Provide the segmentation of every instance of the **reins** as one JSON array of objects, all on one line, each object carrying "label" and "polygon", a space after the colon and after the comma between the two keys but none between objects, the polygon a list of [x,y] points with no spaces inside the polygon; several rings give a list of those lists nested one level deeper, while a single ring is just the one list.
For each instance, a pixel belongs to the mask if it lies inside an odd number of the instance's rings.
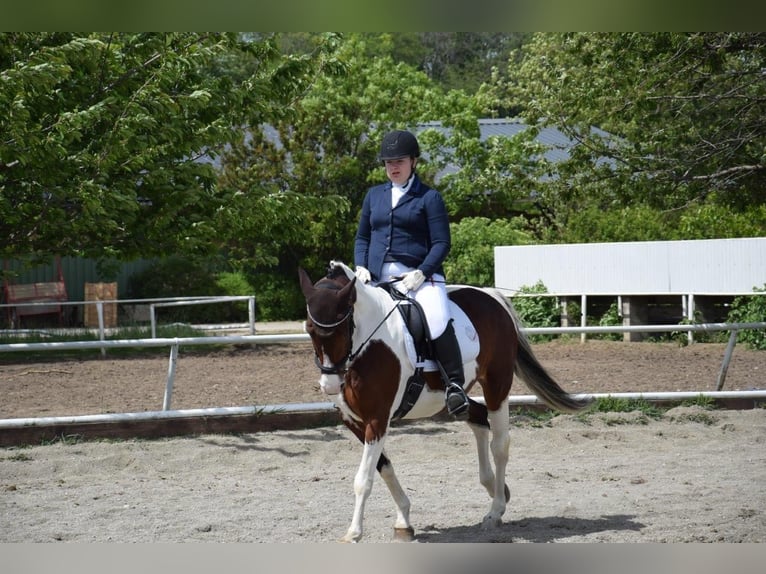
[{"label": "reins", "polygon": [[371,340],[373,336],[387,320],[390,316],[399,306],[403,300],[397,300],[395,305],[392,308],[383,318],[367,338],[358,347],[356,352],[350,353],[347,360],[353,361],[358,355],[364,346]]},{"label": "reins", "polygon": [[355,360],[362,350],[392,314],[399,306],[403,300],[397,300],[395,304],[372,331],[368,337],[353,352],[353,335],[355,326],[353,316],[353,304],[349,309],[347,313],[337,322],[329,324],[325,324],[315,320],[307,304],[307,312],[309,317],[313,323],[322,328],[329,329],[334,329],[350,318],[349,329],[349,351],[343,359],[329,367],[323,365],[320,361],[319,356],[315,354],[315,362],[322,373],[339,375],[341,371],[345,368],[346,364]]}]

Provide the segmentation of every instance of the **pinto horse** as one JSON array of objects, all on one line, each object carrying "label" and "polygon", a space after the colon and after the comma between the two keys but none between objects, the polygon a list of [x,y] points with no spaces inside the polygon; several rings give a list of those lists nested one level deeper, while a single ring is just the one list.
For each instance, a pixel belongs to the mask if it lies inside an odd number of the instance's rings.
[{"label": "pinto horse", "polygon": [[[362,459],[354,480],[355,504],[351,524],[341,542],[358,542],[362,537],[365,504],[371,492],[376,469],[386,484],[397,507],[394,534],[396,540],[413,541],[414,531],[409,518],[410,502],[384,449],[387,431],[404,398],[408,381],[415,374],[417,362],[413,360],[403,315],[396,310],[402,304],[381,287],[357,282],[353,271],[343,263],[332,261],[327,276],[314,283],[304,269],[298,269],[301,288],[307,302],[306,331],[310,336],[320,372],[319,386],[338,406],[345,424],[364,445]],[[512,306],[496,289],[449,285],[448,289],[456,330],[477,344],[475,349],[461,341],[467,391],[477,382],[483,390],[484,405],[471,398],[467,422],[475,436],[478,452],[479,480],[491,497],[490,510],[482,520],[482,528],[498,527],[511,494],[505,482],[510,443],[508,397],[515,372],[548,407],[572,413],[587,407],[589,400],[566,393],[535,358]],[[444,383],[436,370],[422,373],[426,384],[402,420],[431,417],[444,410]]]}]

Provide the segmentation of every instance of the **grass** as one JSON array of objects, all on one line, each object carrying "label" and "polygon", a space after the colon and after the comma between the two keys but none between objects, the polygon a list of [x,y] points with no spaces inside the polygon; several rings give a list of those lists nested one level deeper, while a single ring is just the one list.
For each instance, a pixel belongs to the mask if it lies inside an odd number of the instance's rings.
[{"label": "grass", "polygon": [[[608,426],[631,424],[646,425],[652,420],[661,420],[669,409],[680,405],[661,406],[644,399],[629,399],[613,397],[602,397],[597,399],[585,410],[573,415],[574,419],[585,424],[589,424],[591,418],[597,414],[605,415],[603,419]],[[562,413],[547,408],[531,409],[522,407],[511,411],[511,424],[515,426],[529,426],[538,427],[549,426],[551,421]],[[680,406],[690,407],[695,406],[709,411],[717,408],[714,399],[700,395],[694,398],[683,401]],[[718,419],[706,413],[696,413],[683,416],[684,420],[711,425]],[[637,413],[635,417],[613,416],[620,413]]]},{"label": "grass", "polygon": [[4,460],[20,462],[28,462],[33,460],[31,456],[26,453],[18,452],[4,458],[0,460]]},{"label": "grass", "polygon": [[522,407],[511,411],[510,423],[514,426],[525,426],[530,425],[534,427],[539,427],[548,426],[551,420],[560,415],[560,413],[550,409],[545,408],[541,409],[531,409]]},{"label": "grass", "polygon": [[706,410],[711,410],[716,408],[715,401],[712,397],[706,396],[701,394],[696,397],[692,399],[688,399],[682,402],[680,406],[693,406],[700,407]]},{"label": "grass", "polygon": [[[76,332],[68,332],[42,331],[25,335],[0,334],[0,344],[36,343],[98,341],[99,335],[87,329]],[[70,358],[93,358],[101,355],[101,348],[91,349],[29,350],[0,353],[0,362],[19,362],[20,359],[27,360],[52,361]],[[184,324],[159,325],[156,330],[157,338],[186,338],[207,336],[204,332]],[[153,347],[137,347],[108,348],[106,352],[109,356],[122,357],[156,355],[166,355],[169,349],[165,346]],[[123,327],[105,336],[105,340],[152,339],[151,329],[147,327]],[[224,345],[186,346],[182,347],[185,353],[202,352],[206,353],[224,347]]]},{"label": "grass", "polygon": [[645,399],[629,399],[610,397],[603,397],[597,399],[587,412],[615,413],[639,411],[648,418],[659,419],[663,417],[663,410]]}]

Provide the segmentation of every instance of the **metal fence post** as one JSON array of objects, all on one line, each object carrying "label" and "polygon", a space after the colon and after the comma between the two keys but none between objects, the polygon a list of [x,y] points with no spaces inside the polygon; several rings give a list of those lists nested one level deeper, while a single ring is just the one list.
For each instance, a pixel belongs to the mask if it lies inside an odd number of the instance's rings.
[{"label": "metal fence post", "polygon": [[163,410],[170,410],[177,362],[179,346],[180,344],[176,343],[171,346],[166,387],[163,402]]}]

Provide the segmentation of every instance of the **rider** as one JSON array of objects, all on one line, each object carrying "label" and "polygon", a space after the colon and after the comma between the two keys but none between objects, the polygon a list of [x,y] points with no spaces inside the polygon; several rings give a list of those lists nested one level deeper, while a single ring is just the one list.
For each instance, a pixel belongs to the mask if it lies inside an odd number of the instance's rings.
[{"label": "rider", "polygon": [[356,237],[354,255],[356,277],[364,283],[402,276],[401,286],[413,296],[425,312],[435,355],[446,376],[445,402],[450,416],[461,419],[467,418],[469,401],[463,388],[465,381],[462,357],[450,316],[444,271],[442,265],[450,250],[451,238],[447,211],[441,193],[421,182],[415,170],[420,153],[417,137],[408,131],[395,130],[389,133],[382,140],[379,157],[384,165],[389,182],[369,188],[364,199]]}]

